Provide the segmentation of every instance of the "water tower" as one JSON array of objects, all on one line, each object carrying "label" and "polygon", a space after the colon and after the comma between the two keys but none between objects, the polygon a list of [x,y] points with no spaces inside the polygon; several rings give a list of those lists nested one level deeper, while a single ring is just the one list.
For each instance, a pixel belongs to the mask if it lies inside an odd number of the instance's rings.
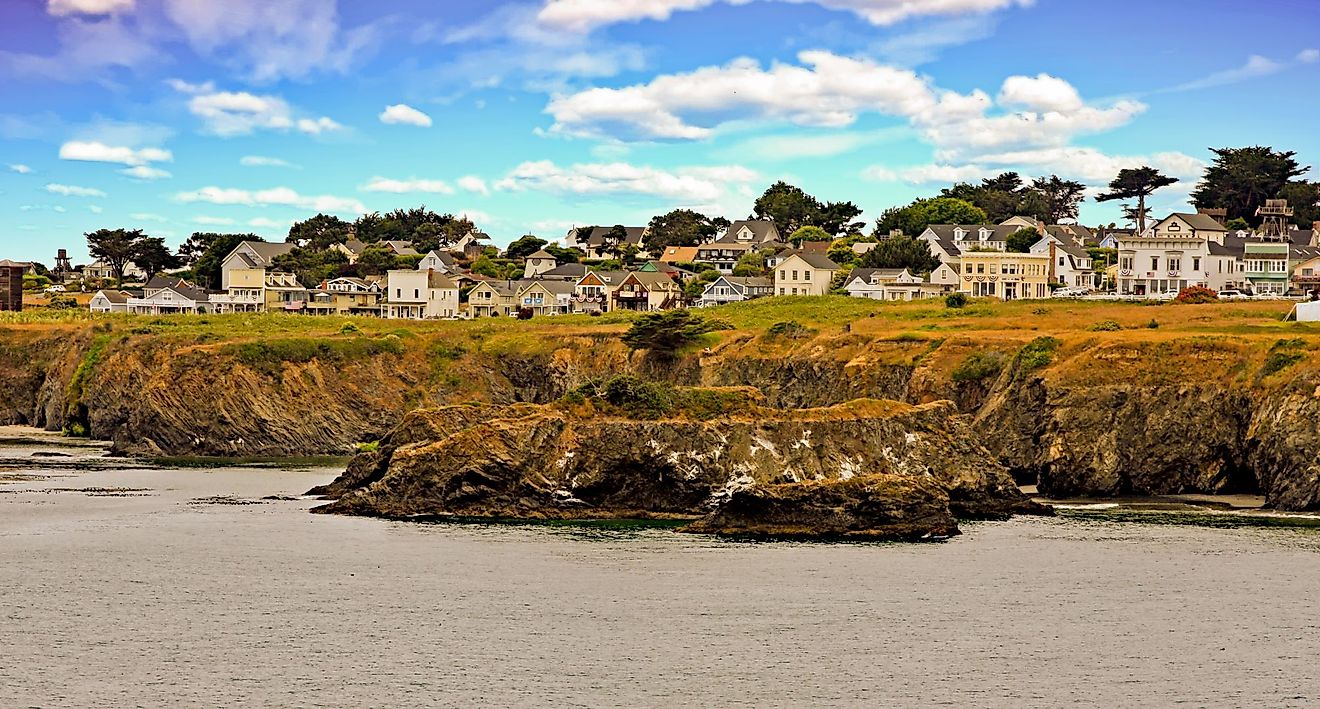
[{"label": "water tower", "polygon": [[55,258],[55,262],[53,272],[59,276],[62,281],[74,270],[67,253],[67,249],[59,249]]},{"label": "water tower", "polygon": [[1288,204],[1287,199],[1269,199],[1257,210],[1256,215],[1262,218],[1261,234],[1263,239],[1269,241],[1289,241],[1289,224],[1294,211]]}]

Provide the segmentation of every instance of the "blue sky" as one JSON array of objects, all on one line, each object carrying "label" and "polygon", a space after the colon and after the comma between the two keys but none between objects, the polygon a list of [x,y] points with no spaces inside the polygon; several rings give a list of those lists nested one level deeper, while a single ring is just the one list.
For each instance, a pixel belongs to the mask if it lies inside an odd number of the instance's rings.
[{"label": "blue sky", "polygon": [[[676,206],[737,218],[747,215],[754,197],[775,179],[788,179],[825,200],[853,200],[871,216],[951,183],[1013,169],[1030,176],[1053,173],[1103,186],[1120,168],[1151,164],[1184,180],[1154,200],[1157,212],[1181,208],[1213,147],[1261,144],[1297,151],[1304,165],[1319,159],[1320,13],[1312,0],[1227,1],[922,0],[533,0],[482,3],[430,0],[4,0],[0,19],[0,257],[48,260],[60,246],[84,255],[83,232],[102,227],[141,228],[176,245],[194,231],[244,231],[282,240],[290,223],[323,210],[343,216],[418,204],[469,215],[500,244],[528,232],[555,239],[576,223],[641,223]],[[1081,218],[1091,224],[1117,220],[1117,205],[1086,203]]]}]

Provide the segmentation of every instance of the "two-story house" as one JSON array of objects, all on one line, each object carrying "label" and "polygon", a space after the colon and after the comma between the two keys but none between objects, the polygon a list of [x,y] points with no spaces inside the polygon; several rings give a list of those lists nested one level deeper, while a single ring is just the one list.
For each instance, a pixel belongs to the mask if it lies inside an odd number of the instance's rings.
[{"label": "two-story house", "polygon": [[1049,298],[1051,293],[1050,283],[1054,280],[1053,269],[1054,257],[1051,251],[1044,253],[1029,253],[982,251],[963,252],[959,265],[962,278],[959,290],[972,297],[991,297],[1006,300]]},{"label": "two-story house", "polygon": [[774,283],[772,279],[764,277],[742,277],[722,275],[706,286],[696,303],[697,307],[707,307],[737,302],[742,302],[760,297],[771,296],[774,292]]},{"label": "two-story house", "polygon": [[774,284],[776,295],[824,295],[828,294],[834,274],[839,270],[839,266],[824,255],[799,251],[791,251],[786,254],[781,254],[781,259],[774,270]]},{"label": "two-story house", "polygon": [[274,243],[255,241],[243,241],[222,260],[221,270],[222,272],[221,289],[228,290],[230,286],[230,274],[236,269],[260,269],[273,270],[275,259],[279,256],[287,254],[296,246],[291,243]]},{"label": "two-story house", "polygon": [[749,244],[755,247],[759,247],[769,244],[780,244],[784,241],[774,222],[770,220],[739,220],[731,223],[725,233],[715,243],[734,243]]},{"label": "two-story house", "polygon": [[390,270],[387,275],[384,316],[389,319],[410,319],[415,320],[453,318],[459,317],[459,290],[456,284],[444,274],[432,271],[423,272],[412,270]]},{"label": "two-story house", "polygon": [[1126,235],[1119,241],[1118,264],[1118,292],[1123,295],[1147,296],[1169,291],[1180,291],[1191,286],[1222,287],[1223,283],[1209,271],[1212,244],[1222,247],[1225,243],[1226,229],[1211,217],[1203,214],[1175,213],[1157,223],[1143,234]]},{"label": "two-story house", "polygon": [[679,307],[682,303],[682,288],[675,280],[664,272],[628,272],[611,290],[612,309],[647,311],[665,310]]}]

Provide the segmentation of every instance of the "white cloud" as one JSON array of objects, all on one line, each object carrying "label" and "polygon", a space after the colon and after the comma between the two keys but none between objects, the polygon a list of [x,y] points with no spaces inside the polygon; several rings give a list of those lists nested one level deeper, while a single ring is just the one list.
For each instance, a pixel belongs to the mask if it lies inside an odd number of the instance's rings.
[{"label": "white cloud", "polygon": [[1026,175],[1056,174],[1066,179],[1075,179],[1092,186],[1106,185],[1121,169],[1149,166],[1187,182],[1193,182],[1200,177],[1205,167],[1203,160],[1178,152],[1162,152],[1149,155],[1110,155],[1090,147],[1062,147],[991,153],[978,156],[973,164],[929,164],[897,169],[879,165],[866,168],[862,174],[863,178],[874,181],[902,181],[914,184],[948,184],[975,180],[1011,170]]},{"label": "white cloud", "polygon": [[[584,33],[603,25],[642,20],[667,20],[674,12],[698,10],[722,1],[731,4],[744,4],[748,0],[547,0],[538,17],[545,26],[572,32]],[[1030,5],[1033,0],[937,0],[921,2],[910,0],[781,0],[796,4],[813,3],[829,9],[849,11],[876,25],[885,26],[918,16],[982,13],[1019,5]]]},{"label": "white cloud", "polygon": [[330,213],[343,213],[360,214],[366,212],[365,206],[358,200],[330,195],[302,195],[289,187],[280,187],[264,190],[253,191],[241,189],[209,186],[194,191],[182,192],[175,195],[176,200],[187,203],[202,202],[220,205],[265,206],[285,206]]},{"label": "white cloud", "polygon": [[1284,70],[1287,66],[1283,64],[1259,55],[1251,55],[1242,66],[1236,68],[1214,73],[1199,79],[1181,84],[1173,88],[1174,91],[1186,91],[1218,87],[1254,78],[1270,75]]},{"label": "white cloud", "polygon": [[175,78],[166,80],[166,84],[179,93],[197,95],[215,93],[215,86],[214,82],[210,81],[199,83],[191,83],[185,80]]},{"label": "white cloud", "polygon": [[240,165],[248,167],[275,167],[298,168],[298,166],[279,158],[264,156],[243,156],[240,160]]},{"label": "white cloud", "polygon": [[922,165],[896,170],[882,166],[872,166],[865,169],[862,174],[862,178],[873,181],[902,181],[914,184],[940,184],[961,182],[979,179],[987,174],[986,168],[975,165],[952,166],[948,165]]},{"label": "white cloud", "polygon": [[135,149],[124,146],[113,146],[94,141],[69,141],[62,145],[59,152],[59,157],[64,160],[113,163],[131,166],[143,166],[153,162],[168,162],[174,160],[171,151],[158,148],[147,148]]},{"label": "white cloud", "polygon": [[207,216],[198,216],[191,219],[194,223],[202,225],[215,226],[226,226],[235,224],[235,220],[230,218]]},{"label": "white cloud", "polygon": [[292,220],[287,220],[281,221],[272,219],[265,217],[258,217],[250,220],[246,223],[249,227],[265,229],[287,229],[293,224]]},{"label": "white cloud", "polygon": [[454,194],[454,189],[444,181],[436,180],[412,178],[404,180],[389,179],[377,176],[373,178],[365,185],[361,189],[368,192],[380,192],[401,194],[410,193],[421,193]]},{"label": "white cloud", "polygon": [[405,104],[389,105],[378,117],[382,123],[394,125],[410,125],[420,127],[432,127],[432,118],[425,113]]},{"label": "white cloud", "polygon": [[16,173],[25,175],[33,172],[32,168],[24,164],[9,164],[8,166],[10,170]]},{"label": "white cloud", "polygon": [[97,205],[90,205],[88,208],[89,211],[94,214],[103,214],[103,208]]},{"label": "white cloud", "polygon": [[802,131],[786,134],[760,136],[747,139],[719,152],[722,156],[736,159],[753,157],[763,161],[783,161],[807,158],[826,158],[850,153],[865,147],[885,143],[893,142],[912,137],[912,131],[905,126],[867,131],[832,131],[825,133],[807,134]]},{"label": "white cloud", "polygon": [[342,126],[328,117],[295,119],[293,110],[284,99],[273,95],[259,95],[248,92],[214,92],[194,94],[188,103],[189,111],[203,120],[209,132],[224,137],[250,134],[261,129],[283,131],[294,129],[310,135],[318,135],[324,132],[339,130]]},{"label": "white cloud", "polygon": [[171,173],[165,170],[148,166],[136,166],[118,171],[122,174],[138,180],[149,181],[164,179],[172,177]]},{"label": "white cloud", "polygon": [[133,213],[128,216],[133,219],[139,221],[167,222],[169,220],[164,216],[152,213]]},{"label": "white cloud", "polygon": [[297,123],[297,127],[299,131],[310,135],[319,135],[324,132],[329,132],[341,130],[343,126],[328,117],[322,117],[315,119],[300,119]]},{"label": "white cloud", "polygon": [[480,177],[469,175],[460,178],[457,182],[459,187],[465,190],[476,194],[485,195],[489,194],[489,188],[486,182]]},{"label": "white cloud", "polygon": [[45,186],[46,191],[63,196],[84,197],[98,197],[102,198],[107,197],[106,193],[98,189],[78,186],[55,183],[50,183]]},{"label": "white cloud", "polygon": [[806,51],[799,54],[800,65],[776,63],[764,69],[754,60],[742,58],[723,66],[701,68],[689,73],[657,76],[650,83],[621,88],[596,88],[554,98],[545,110],[556,119],[551,132],[589,137],[641,140],[696,140],[712,137],[721,126],[745,126],[759,121],[786,122],[800,126],[835,128],[850,126],[866,113],[904,118],[924,140],[934,146],[941,161],[963,161],[976,153],[997,150],[1064,146],[1075,136],[1106,131],[1124,125],[1145,110],[1144,104],[1127,99],[1100,106],[1086,104],[1068,82],[1047,75],[1008,77],[999,92],[1003,107],[982,90],[961,94],[935,87],[928,78],[906,69],[820,51]]},{"label": "white cloud", "polygon": [[52,54],[23,53],[0,50],[0,73],[65,82],[108,81],[108,70],[117,68],[135,70],[163,60],[163,54],[154,43],[143,37],[138,24],[125,23],[117,14],[94,22],[75,15],[67,15],[55,25],[56,48]]},{"label": "white cloud", "polygon": [[130,12],[135,9],[135,0],[47,0],[47,12],[53,16],[60,17],[74,15],[106,15],[124,12]]},{"label": "white cloud", "polygon": [[1320,62],[1320,49],[1310,48],[1302,50],[1298,53],[1295,59],[1298,62],[1304,64],[1311,64]]},{"label": "white cloud", "polygon": [[757,173],[739,166],[693,168],[682,168],[671,171],[622,163],[575,164],[570,167],[562,167],[550,161],[524,162],[495,184],[496,189],[515,192],[536,191],[562,195],[597,196],[625,195],[654,197],[689,204],[706,204],[718,201],[737,188],[760,177]]}]

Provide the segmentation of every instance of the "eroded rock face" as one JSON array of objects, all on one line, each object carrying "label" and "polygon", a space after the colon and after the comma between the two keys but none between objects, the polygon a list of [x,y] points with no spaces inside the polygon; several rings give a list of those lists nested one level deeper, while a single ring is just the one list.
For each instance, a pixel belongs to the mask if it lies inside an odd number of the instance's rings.
[{"label": "eroded rock face", "polygon": [[734,492],[729,499],[708,515],[680,530],[685,532],[736,536],[783,538],[821,538],[910,541],[950,537],[959,533],[956,520],[950,511],[948,493],[932,478],[915,476],[873,475],[842,480],[822,481],[755,486]]},{"label": "eroded rock face", "polygon": [[917,406],[866,399],[835,407],[786,412],[749,405],[744,415],[705,421],[682,420],[639,421],[597,414],[589,405],[572,410],[559,406],[518,406],[503,408],[450,407],[411,413],[376,451],[359,457],[339,480],[314,492],[338,497],[323,512],[395,517],[419,515],[534,518],[681,517],[703,515],[723,505],[741,491],[759,486],[845,480],[880,475],[929,480],[948,500],[942,504],[949,513],[965,517],[1001,517],[1035,508],[1018,490],[1005,468],[985,453],[949,402]]}]

